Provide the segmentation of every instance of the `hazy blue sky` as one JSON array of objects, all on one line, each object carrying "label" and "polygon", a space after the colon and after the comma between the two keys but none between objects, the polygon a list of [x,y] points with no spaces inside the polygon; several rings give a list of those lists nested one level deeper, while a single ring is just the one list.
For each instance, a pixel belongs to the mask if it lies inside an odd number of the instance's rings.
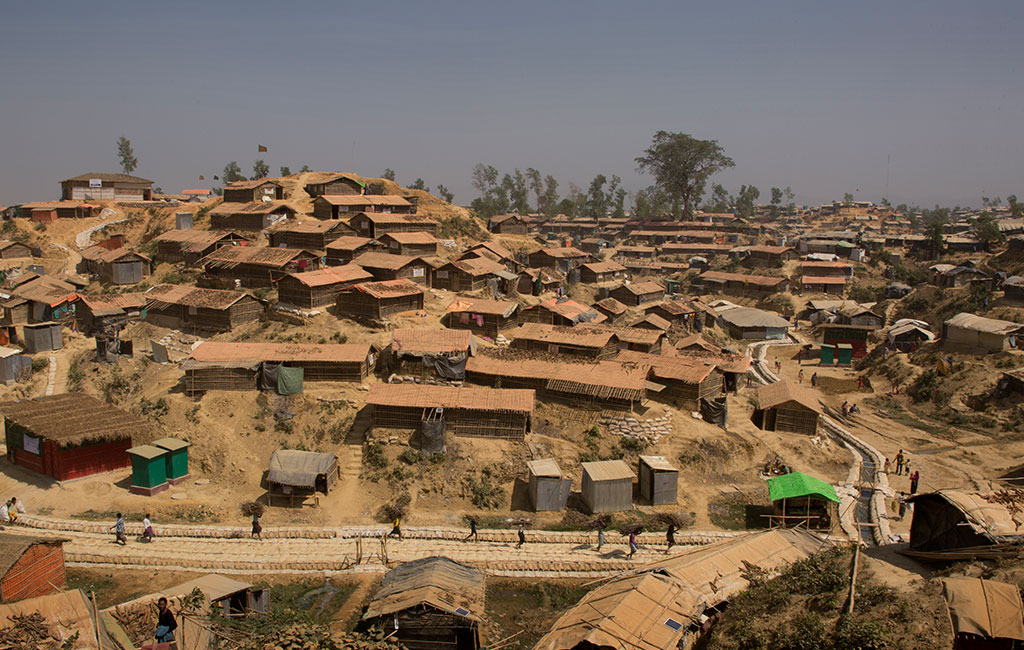
[{"label": "hazy blue sky", "polygon": [[530,166],[585,187],[595,173],[619,174],[630,191],[650,183],[634,171],[634,161],[659,128],[719,140],[737,167],[715,178],[733,192],[743,183],[755,183],[766,199],[770,185],[791,186],[802,204],[855,195],[873,201],[886,194],[886,157],[891,156],[888,195],[893,202],[980,204],[980,195],[1024,194],[1024,2],[819,2],[381,2],[92,2],[6,2],[0,28],[0,204],[57,197],[58,180],[81,173],[119,170],[114,141],[122,134],[130,138],[140,162],[137,172],[171,192],[198,186],[234,159],[249,173],[261,143],[274,175],[281,164],[375,175],[392,166],[404,185],[421,176],[429,185],[446,184],[463,204],[474,196],[469,177],[474,163],[487,162],[504,171]]}]

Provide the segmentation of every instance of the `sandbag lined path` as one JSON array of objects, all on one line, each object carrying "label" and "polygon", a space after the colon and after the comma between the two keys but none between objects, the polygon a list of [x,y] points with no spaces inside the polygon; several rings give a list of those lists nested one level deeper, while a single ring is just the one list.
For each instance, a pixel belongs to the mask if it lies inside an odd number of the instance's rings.
[{"label": "sandbag lined path", "polygon": [[[64,549],[66,564],[73,566],[215,571],[225,573],[302,573],[379,572],[396,564],[439,554],[480,568],[492,575],[516,577],[601,577],[618,574],[637,565],[666,557],[666,541],[663,533],[645,533],[640,536],[640,548],[632,560],[626,559],[626,540],[613,531],[606,533],[608,541],[599,555],[595,549],[596,533],[536,531],[526,530],[527,544],[515,550],[517,531],[505,529],[480,529],[478,542],[462,542],[468,530],[442,527],[403,527],[404,540],[388,539],[382,548],[381,538],[390,530],[387,526],[345,527],[336,528],[307,526],[264,527],[262,540],[250,539],[248,527],[167,524],[153,526],[157,537],[151,544],[134,541],[141,532],[141,524],[127,523],[128,546],[116,545],[110,523],[64,519],[25,514],[13,528],[29,527],[37,534],[67,539]],[[704,532],[676,533],[679,551],[743,534],[739,532]]]}]

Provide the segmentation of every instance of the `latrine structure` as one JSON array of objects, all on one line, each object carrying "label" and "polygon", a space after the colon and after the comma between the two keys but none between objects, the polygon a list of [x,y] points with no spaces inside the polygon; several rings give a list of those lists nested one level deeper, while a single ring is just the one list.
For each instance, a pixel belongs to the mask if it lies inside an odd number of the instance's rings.
[{"label": "latrine structure", "polygon": [[673,505],[677,503],[678,480],[678,469],[673,466],[662,456],[640,455],[638,462],[639,490],[641,497],[654,506],[663,505]]},{"label": "latrine structure", "polygon": [[534,511],[560,511],[565,507],[571,488],[572,479],[563,478],[562,472],[554,458],[546,458],[527,462],[530,501]]},{"label": "latrine structure", "polygon": [[342,290],[338,295],[336,306],[338,317],[374,321],[383,321],[396,314],[424,309],[424,289],[422,285],[406,279],[361,283]]},{"label": "latrine structure", "polygon": [[440,420],[444,423],[445,429],[455,435],[516,440],[522,440],[530,430],[534,407],[534,391],[518,389],[461,388],[418,384],[395,384],[377,383],[372,386],[365,404],[373,406],[374,427],[386,428],[420,430],[425,422]]}]

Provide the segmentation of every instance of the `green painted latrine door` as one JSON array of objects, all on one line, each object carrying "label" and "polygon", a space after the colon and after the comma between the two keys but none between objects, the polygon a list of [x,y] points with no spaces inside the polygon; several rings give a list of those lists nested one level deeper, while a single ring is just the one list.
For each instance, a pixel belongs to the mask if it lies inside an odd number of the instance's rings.
[{"label": "green painted latrine door", "polygon": [[128,450],[132,464],[132,485],[145,488],[154,488],[167,482],[166,459],[166,450],[144,445]]}]

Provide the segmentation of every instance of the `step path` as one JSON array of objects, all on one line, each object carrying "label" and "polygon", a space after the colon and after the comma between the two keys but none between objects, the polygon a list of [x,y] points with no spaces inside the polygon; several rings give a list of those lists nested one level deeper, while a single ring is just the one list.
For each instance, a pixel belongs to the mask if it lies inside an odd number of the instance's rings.
[{"label": "step path", "polygon": [[[136,541],[142,526],[137,523],[127,524],[128,546],[115,544],[110,522],[59,519],[26,514],[14,528],[29,527],[37,534],[67,539],[64,549],[67,564],[77,566],[216,571],[224,573],[314,573],[319,574],[380,572],[395,564],[440,554],[480,568],[493,575],[527,577],[600,577],[617,574],[634,566],[666,557],[664,534],[648,533],[640,535],[640,548],[632,561],[626,559],[625,539],[613,533],[600,554],[594,550],[595,534],[582,532],[526,531],[527,543],[520,549],[515,549],[516,531],[505,529],[481,529],[479,542],[463,542],[467,530],[441,527],[412,527],[404,529],[405,539],[380,540],[390,527],[379,525],[340,528],[300,526],[264,528],[262,541],[249,538],[249,527],[185,525],[172,524],[154,526],[157,538],[149,544]],[[677,534],[681,551],[735,536],[740,533],[711,531]]]}]

